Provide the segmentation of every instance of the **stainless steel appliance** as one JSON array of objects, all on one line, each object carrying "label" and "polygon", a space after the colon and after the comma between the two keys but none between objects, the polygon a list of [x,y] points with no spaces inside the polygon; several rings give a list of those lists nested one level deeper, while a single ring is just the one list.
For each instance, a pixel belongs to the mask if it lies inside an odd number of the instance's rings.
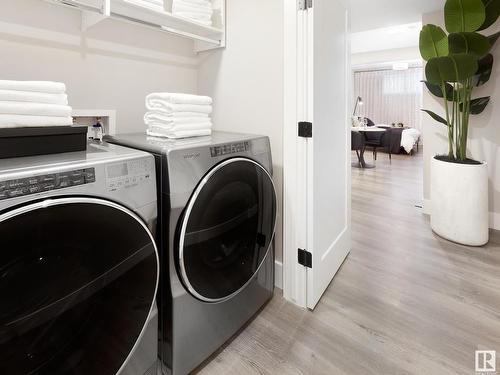
[{"label": "stainless steel appliance", "polygon": [[157,215],[156,186],[153,157],[146,153],[112,145],[89,144],[87,151],[43,156],[0,160],[0,374],[57,374],[128,375],[157,374],[158,313],[155,301],[159,275],[158,254],[151,229],[155,228]]},{"label": "stainless steel appliance", "polygon": [[272,180],[272,161],[268,137],[216,132],[210,137],[179,140],[164,140],[136,134],[108,137],[107,141],[150,152],[155,156],[159,186],[160,219],[158,228],[161,266],[159,302],[160,312],[160,352],[164,373],[187,374],[199,365],[244,326],[272,296],[274,284],[274,255],[273,240],[276,218],[276,195]]}]

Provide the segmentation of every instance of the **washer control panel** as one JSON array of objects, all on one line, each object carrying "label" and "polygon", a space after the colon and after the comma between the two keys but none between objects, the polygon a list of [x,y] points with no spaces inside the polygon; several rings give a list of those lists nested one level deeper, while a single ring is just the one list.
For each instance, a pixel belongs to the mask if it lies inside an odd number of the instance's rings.
[{"label": "washer control panel", "polygon": [[107,189],[110,191],[115,191],[128,188],[139,185],[151,179],[154,172],[154,167],[152,159],[148,158],[140,159],[108,165],[106,167],[106,179]]},{"label": "washer control panel", "polygon": [[0,181],[0,200],[24,196],[44,192],[93,183],[96,181],[95,170],[94,168],[88,168],[84,169],[81,169],[58,173],[41,175],[24,178],[5,181]]},{"label": "washer control panel", "polygon": [[250,147],[250,142],[246,141],[247,142],[241,142],[216,146],[210,148],[211,156],[212,157],[218,157],[232,154],[245,152],[249,151]]}]

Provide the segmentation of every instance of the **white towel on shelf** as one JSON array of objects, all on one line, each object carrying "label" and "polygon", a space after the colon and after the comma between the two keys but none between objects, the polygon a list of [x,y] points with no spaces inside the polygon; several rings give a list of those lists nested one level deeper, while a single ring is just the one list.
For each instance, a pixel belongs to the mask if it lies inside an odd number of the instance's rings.
[{"label": "white towel on shelf", "polygon": [[43,81],[20,81],[4,80],[0,80],[0,90],[30,91],[45,93],[58,94],[66,94],[66,87],[64,83],[57,82]]},{"label": "white towel on shelf", "polygon": [[164,5],[163,0],[127,0],[128,2],[141,6],[153,9],[154,10],[160,11],[164,11]]},{"label": "white towel on shelf", "polygon": [[213,4],[211,0],[173,0],[173,4],[174,3],[182,2],[180,3],[183,4],[193,6],[200,6],[208,8],[212,8],[213,6]]},{"label": "white towel on shelf", "polygon": [[147,112],[144,117],[144,121],[147,126],[154,125],[163,125],[168,126],[186,124],[207,124],[211,125],[211,120],[207,117],[187,117],[165,116],[161,113],[155,112]]},{"label": "white towel on shelf", "polygon": [[163,7],[164,5],[164,0],[135,0],[133,1],[148,3],[154,5],[160,6]]},{"label": "white towel on shelf", "polygon": [[73,117],[43,116],[18,115],[14,114],[0,114],[0,128],[30,127],[51,126],[68,126],[73,124]]},{"label": "white towel on shelf", "polygon": [[172,12],[175,13],[179,12],[196,13],[200,13],[212,15],[214,10],[210,7],[206,7],[180,2],[174,2],[172,6]]},{"label": "white towel on shelf", "polygon": [[177,12],[176,15],[181,17],[188,18],[194,20],[212,24],[212,15],[199,13],[178,12]]},{"label": "white towel on shelf", "polygon": [[157,104],[162,105],[163,103],[178,104],[208,105],[211,105],[213,102],[212,98],[205,96],[193,95],[189,94],[173,93],[163,93],[152,93],[146,96],[146,105],[150,105],[154,107]]},{"label": "white towel on shelf", "polygon": [[149,111],[160,111],[166,114],[176,114],[182,112],[190,112],[206,114],[212,114],[212,106],[208,105],[181,104],[173,104],[165,102],[154,102],[156,103],[147,104],[146,106]]},{"label": "white towel on shelf", "polygon": [[159,109],[155,109],[155,110],[147,112],[147,113],[156,114],[157,116],[161,116],[162,119],[169,120],[173,118],[173,117],[178,118],[186,118],[188,117],[193,118],[206,119],[210,118],[208,113],[186,112],[172,112],[166,111]]},{"label": "white towel on shelf", "polygon": [[64,105],[68,105],[68,98],[66,94],[53,94],[29,91],[0,90],[0,101],[30,102],[37,103]]},{"label": "white towel on shelf", "polygon": [[167,132],[157,133],[153,132],[148,129],[146,134],[149,136],[162,138],[162,137],[175,139],[195,137],[208,136],[212,134],[212,129],[194,130],[183,130]]},{"label": "white towel on shelf", "polygon": [[6,101],[2,101],[0,104],[0,114],[15,114],[19,115],[42,116],[46,116],[67,117],[71,116],[72,112],[72,108],[70,106],[62,105],[48,104],[40,103],[22,102]]}]

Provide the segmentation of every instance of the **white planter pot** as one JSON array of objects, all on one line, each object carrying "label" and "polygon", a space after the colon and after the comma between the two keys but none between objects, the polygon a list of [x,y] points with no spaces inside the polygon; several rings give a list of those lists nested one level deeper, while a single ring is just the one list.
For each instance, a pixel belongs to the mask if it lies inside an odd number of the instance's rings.
[{"label": "white planter pot", "polygon": [[486,244],[489,240],[488,178],[487,164],[473,165],[444,162],[433,158],[431,168],[431,202],[432,206],[431,217],[431,226],[434,232],[440,236],[451,241],[470,246],[481,246]]}]

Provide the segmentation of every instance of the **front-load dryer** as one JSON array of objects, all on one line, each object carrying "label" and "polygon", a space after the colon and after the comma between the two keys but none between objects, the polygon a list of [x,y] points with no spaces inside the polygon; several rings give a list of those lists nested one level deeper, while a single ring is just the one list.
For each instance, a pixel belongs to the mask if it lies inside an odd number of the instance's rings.
[{"label": "front-load dryer", "polygon": [[274,281],[274,254],[273,241],[276,219],[276,194],[272,180],[272,161],[268,137],[216,132],[210,137],[175,140],[165,140],[134,134],[108,137],[107,141],[150,152],[155,155],[159,185],[161,221],[159,220],[161,277],[159,298],[161,335],[160,350],[164,373],[187,374],[198,366],[244,326],[273,295]]},{"label": "front-load dryer", "polygon": [[0,160],[0,374],[16,374],[154,375],[157,370],[157,309],[155,301],[159,274],[158,255],[152,231],[156,226],[157,210],[154,159],[147,153],[112,145],[89,144],[87,151],[54,155]]}]

